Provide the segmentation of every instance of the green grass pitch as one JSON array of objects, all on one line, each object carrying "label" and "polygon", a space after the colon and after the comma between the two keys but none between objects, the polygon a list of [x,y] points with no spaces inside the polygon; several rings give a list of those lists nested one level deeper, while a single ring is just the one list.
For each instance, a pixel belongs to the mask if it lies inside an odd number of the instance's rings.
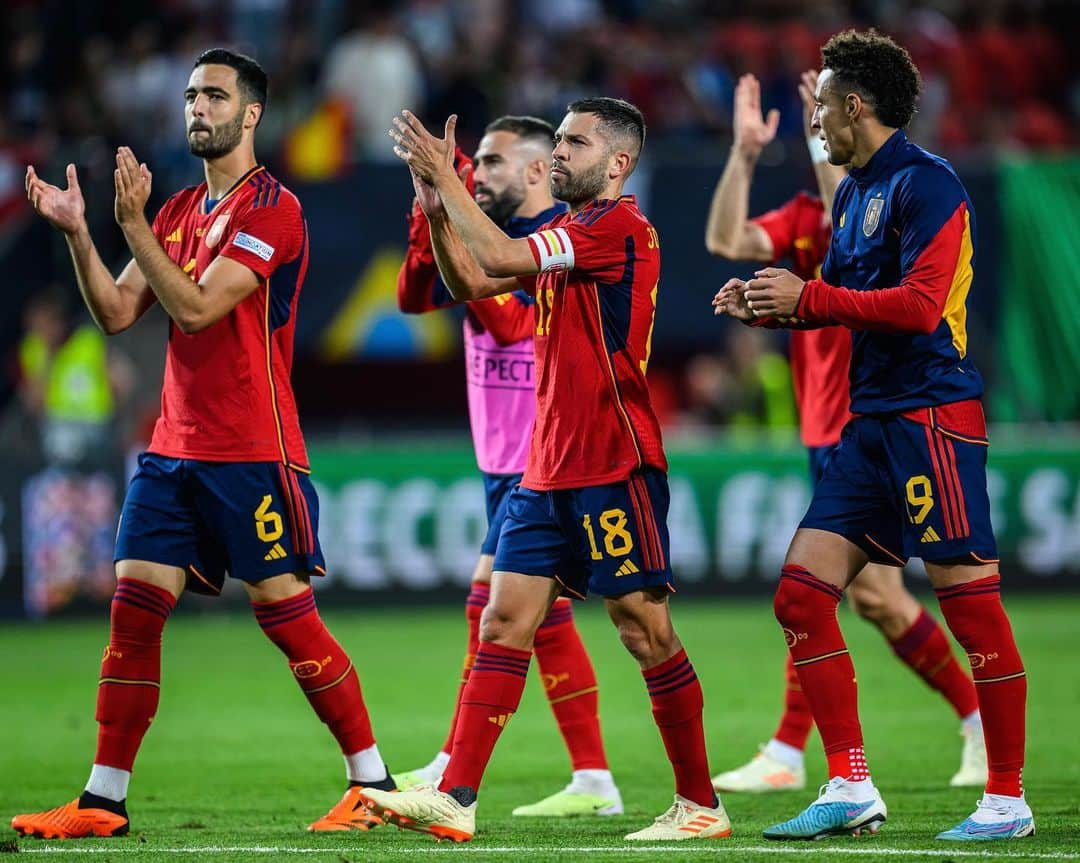
[{"label": "green grass pitch", "polygon": [[[1076,643],[1080,596],[1007,599],[1029,675],[1027,794],[1036,816],[1038,836],[1008,844],[952,846],[934,842],[933,835],[969,814],[980,791],[946,785],[959,760],[958,723],[945,703],[895,660],[878,633],[845,611],[842,622],[856,663],[869,764],[890,808],[890,819],[876,837],[836,839],[811,845],[764,843],[760,830],[810,803],[825,766],[817,736],[811,738],[808,767],[812,787],[803,792],[724,798],[735,829],[731,839],[640,849],[622,841],[624,833],[648,823],[671,803],[671,778],[640,675],[618,642],[598,600],[577,607],[577,617],[601,679],[601,712],[609,758],[628,810],[621,818],[553,822],[511,818],[510,809],[558,790],[568,779],[570,766],[534,671],[520,710],[500,741],[481,793],[477,837],[467,846],[434,843],[429,837],[388,828],[367,834],[311,835],[303,828],[338,799],[343,788],[343,765],[332,739],[311,713],[280,656],[248,615],[180,614],[166,628],[161,708],[139,756],[129,801],[133,832],[125,839],[72,842],[8,841],[0,850],[92,861],[301,860],[319,863],[446,858],[488,860],[696,860],[721,856],[747,861],[780,854],[784,860],[913,859],[1080,859],[1080,665]],[[93,715],[98,664],[108,625],[101,621],[0,626],[0,729],[0,817],[57,805],[75,797],[86,778],[96,736]],[[324,601],[323,614],[358,666],[382,752],[393,770],[424,764],[444,738],[465,638],[461,609],[336,611]],[[766,600],[720,601],[675,597],[673,616],[705,689],[707,735],[713,772],[744,762],[773,731],[781,698],[783,644]]]}]

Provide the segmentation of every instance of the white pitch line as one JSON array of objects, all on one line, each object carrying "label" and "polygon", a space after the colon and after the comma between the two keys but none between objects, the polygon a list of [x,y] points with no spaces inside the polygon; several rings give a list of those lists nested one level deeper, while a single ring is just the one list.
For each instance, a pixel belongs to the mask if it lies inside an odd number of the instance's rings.
[{"label": "white pitch line", "polygon": [[[397,854],[537,854],[541,853],[620,854],[662,853],[723,854],[734,852],[745,854],[828,854],[885,857],[913,857],[938,856],[949,858],[1079,860],[1080,853],[1060,852],[1025,853],[1021,852],[960,850],[941,846],[923,849],[855,848],[817,844],[745,846],[722,841],[714,845],[689,845],[683,844],[570,847],[560,846],[538,847],[487,847],[480,845],[417,846],[404,848],[379,848],[380,854],[392,855]],[[335,854],[346,855],[364,851],[361,843],[342,847],[234,846],[200,846],[160,848],[147,844],[136,847],[121,847],[116,845],[88,847],[69,847],[47,846],[36,848],[19,846],[19,854],[140,854],[147,853],[190,854]]]}]

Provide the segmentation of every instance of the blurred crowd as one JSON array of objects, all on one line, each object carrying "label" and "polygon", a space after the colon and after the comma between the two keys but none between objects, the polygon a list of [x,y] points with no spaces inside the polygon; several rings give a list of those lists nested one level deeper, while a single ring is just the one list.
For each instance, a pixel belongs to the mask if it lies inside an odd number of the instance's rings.
[{"label": "blurred crowd", "polygon": [[[819,47],[830,34],[848,26],[878,26],[909,47],[924,77],[924,91],[914,134],[919,143],[954,157],[973,158],[1008,150],[1058,151],[1080,142],[1080,61],[1065,43],[1071,0],[735,0],[234,0],[6,0],[0,37],[0,242],[8,219],[29,217],[22,191],[24,165],[33,160],[56,176],[67,161],[77,162],[87,198],[111,201],[115,145],[128,144],[155,169],[155,192],[199,181],[198,164],[187,155],[181,97],[195,56],[209,45],[230,44],[255,55],[271,75],[270,103],[259,133],[259,157],[284,177],[308,180],[330,179],[357,162],[394,159],[386,135],[389,117],[406,105],[433,123],[457,112],[462,144],[473,145],[490,119],[506,111],[557,118],[572,98],[599,93],[622,96],[641,106],[649,122],[651,156],[726,146],[734,83],[742,72],[754,72],[762,82],[764,106],[781,108],[781,137],[802,138],[801,113],[792,80],[819,63]],[[717,352],[691,360],[672,389],[670,418],[678,425],[789,428],[796,423],[783,347],[777,338],[738,328]],[[124,252],[108,207],[96,206],[87,213],[105,260],[117,260]],[[67,258],[58,242],[51,253]]]},{"label": "blurred crowd", "polygon": [[[655,141],[701,142],[726,131],[734,82],[742,72],[754,72],[763,82],[765,103],[781,108],[785,135],[801,135],[797,98],[791,84],[801,70],[818,65],[818,48],[828,35],[849,25],[877,25],[908,46],[923,74],[925,87],[916,132],[921,143],[949,154],[978,149],[1059,149],[1076,140],[1080,101],[1079,65],[1063,39],[1071,0],[732,0],[391,0],[81,0],[76,4],[54,0],[7,0],[4,15],[0,148],[18,156],[58,150],[92,159],[100,142],[124,141],[160,167],[187,170],[180,98],[194,57],[208,45],[228,43],[252,52],[271,73],[271,106],[260,134],[261,156],[284,173],[309,178],[332,175],[356,159],[391,159],[384,133],[390,116],[404,105],[431,119],[458,112],[464,141],[474,140],[490,117],[507,112],[557,117],[569,100],[584,94],[604,93],[626,97],[644,109]],[[0,168],[0,208],[11,178]]]}]

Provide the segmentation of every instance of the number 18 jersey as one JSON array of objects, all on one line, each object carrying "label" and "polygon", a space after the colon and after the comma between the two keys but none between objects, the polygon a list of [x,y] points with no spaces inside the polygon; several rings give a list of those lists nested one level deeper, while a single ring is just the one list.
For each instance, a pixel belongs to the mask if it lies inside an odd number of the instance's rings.
[{"label": "number 18 jersey", "polygon": [[592,202],[575,214],[563,213],[528,237],[540,274],[536,280],[536,329],[534,337],[537,412],[523,486],[538,491],[586,487],[621,481],[648,465],[666,471],[660,426],[652,407],[646,379],[656,307],[660,262],[658,234],[638,208],[633,195]]}]

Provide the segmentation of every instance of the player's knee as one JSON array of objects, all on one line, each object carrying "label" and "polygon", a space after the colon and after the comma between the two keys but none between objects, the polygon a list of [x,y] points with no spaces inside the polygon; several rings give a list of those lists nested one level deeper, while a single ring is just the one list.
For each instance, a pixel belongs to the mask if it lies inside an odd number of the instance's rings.
[{"label": "player's knee", "polygon": [[850,607],[859,617],[872,623],[879,624],[887,622],[891,615],[891,608],[885,597],[879,591],[861,585],[856,580],[849,588],[847,592]]},{"label": "player's knee", "polygon": [[674,652],[675,632],[669,627],[650,627],[638,620],[622,620],[617,625],[620,639],[630,654],[644,667],[649,667],[665,660]]},{"label": "player's knee", "polygon": [[490,602],[484,609],[480,619],[479,640],[483,642],[494,643],[509,647],[524,649],[531,649],[533,635],[527,621],[513,609]]},{"label": "player's knee", "polygon": [[820,600],[823,595],[838,589],[820,581],[820,588],[814,583],[819,581],[803,567],[796,565],[784,565],[774,598],[773,607],[775,617],[782,627],[789,629],[805,627],[820,610]]}]

